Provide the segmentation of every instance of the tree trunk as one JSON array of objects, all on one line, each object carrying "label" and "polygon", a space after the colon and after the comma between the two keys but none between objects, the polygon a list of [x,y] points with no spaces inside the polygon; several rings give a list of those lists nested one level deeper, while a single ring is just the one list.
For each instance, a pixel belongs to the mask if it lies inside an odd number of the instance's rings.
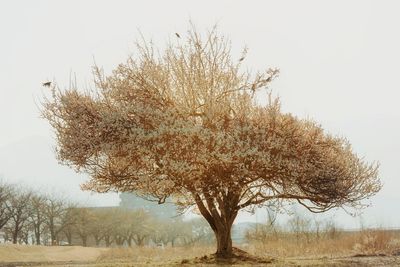
[{"label": "tree trunk", "polygon": [[117,246],[122,246],[125,240],[123,237],[117,236],[115,237],[114,238],[115,242]]},{"label": "tree trunk", "polygon": [[110,238],[110,236],[105,236],[105,239],[106,247],[110,247],[110,246],[112,242]]},{"label": "tree trunk", "polygon": [[217,249],[216,256],[222,258],[228,258],[232,256],[233,255],[232,250],[231,228],[231,226],[225,226],[224,228],[220,229],[218,229],[214,232],[216,237],[217,245]]},{"label": "tree trunk", "polygon": [[146,236],[142,236],[136,235],[132,237],[134,238],[133,239],[136,245],[141,247],[144,246],[144,243]]},{"label": "tree trunk", "polygon": [[54,227],[55,229],[53,218],[50,218],[49,228],[50,232],[51,245],[54,246],[56,245],[56,236],[55,231]]},{"label": "tree trunk", "polygon": [[24,243],[27,245],[29,244],[29,236],[27,233],[23,238]]},{"label": "tree trunk", "polygon": [[87,236],[86,235],[82,235],[81,238],[82,242],[82,246],[85,247],[87,246]]},{"label": "tree trunk", "polygon": [[41,245],[40,234],[40,232],[36,231],[35,234],[36,245]]},{"label": "tree trunk", "polygon": [[[194,196],[195,200],[200,212],[207,221],[214,232],[216,238],[217,244],[217,250],[216,254],[215,254],[217,258],[229,258],[234,257],[232,247],[231,231],[233,223],[237,215],[238,211],[236,208],[238,201],[238,197],[233,195],[227,195],[225,199],[219,199],[217,200],[209,195],[208,193],[204,193],[204,198],[208,206],[206,206],[200,196],[196,194]],[[216,203],[216,202],[218,202],[218,209]]]},{"label": "tree trunk", "polygon": [[69,233],[64,234],[66,235],[67,241],[69,245],[72,245],[72,235],[73,234]]},{"label": "tree trunk", "polygon": [[18,233],[19,231],[17,227],[16,229],[14,229],[12,236],[12,242],[13,244],[17,244],[18,238]]},{"label": "tree trunk", "polygon": [[144,237],[139,238],[139,246],[143,247],[144,246],[146,237],[142,236]]},{"label": "tree trunk", "polygon": [[95,242],[97,248],[98,246],[99,248],[100,244],[101,239],[97,237],[95,237]]}]

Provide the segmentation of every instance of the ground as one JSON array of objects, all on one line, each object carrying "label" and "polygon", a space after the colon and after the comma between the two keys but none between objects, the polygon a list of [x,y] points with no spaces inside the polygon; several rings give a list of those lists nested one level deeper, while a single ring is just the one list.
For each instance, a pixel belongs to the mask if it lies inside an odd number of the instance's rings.
[{"label": "ground", "polygon": [[239,251],[240,256],[230,262],[220,262],[216,264],[210,253],[213,248],[172,248],[162,249],[158,248],[126,249],[88,248],[76,246],[56,246],[52,247],[42,246],[0,245],[0,266],[8,267],[27,266],[33,267],[34,266],[46,267],[55,266],[60,267],[64,266],[79,267],[87,266],[92,267],[165,266],[213,266],[231,264],[238,266],[266,266],[270,267],[285,266],[333,266],[400,266],[400,252],[389,255],[364,255],[360,254],[336,257],[332,256],[328,257],[324,256],[277,258],[272,257],[266,258],[257,257],[247,258],[249,254]]}]

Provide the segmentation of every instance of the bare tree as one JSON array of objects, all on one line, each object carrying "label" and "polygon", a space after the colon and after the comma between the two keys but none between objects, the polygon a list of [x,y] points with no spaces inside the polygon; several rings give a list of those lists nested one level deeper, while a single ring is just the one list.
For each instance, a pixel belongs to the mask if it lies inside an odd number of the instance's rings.
[{"label": "bare tree", "polygon": [[130,218],[129,213],[124,210],[120,209],[116,209],[113,214],[114,224],[112,234],[113,232],[113,239],[116,245],[118,246],[122,246],[127,239],[128,235],[129,235],[131,230],[131,226],[129,220]]},{"label": "bare tree", "polygon": [[11,216],[7,226],[12,236],[12,241],[15,245],[19,239],[24,227],[29,223],[29,219],[32,212],[32,209],[30,204],[31,198],[33,194],[32,191],[25,190],[18,187],[12,195],[10,199],[10,204],[7,211],[11,213]]},{"label": "bare tree", "polygon": [[107,219],[103,216],[101,216],[105,213],[101,213],[97,211],[93,211],[93,220],[91,224],[90,230],[91,234],[94,238],[96,246],[100,246],[100,242],[103,240],[104,236],[104,227],[106,223]]},{"label": "bare tree", "polygon": [[10,218],[11,218],[12,214],[10,207],[10,200],[12,196],[14,193],[13,187],[11,185],[4,183],[0,183],[0,229],[1,229],[6,225]]},{"label": "bare tree", "polygon": [[113,231],[116,224],[117,223],[115,219],[114,214],[116,212],[114,208],[111,210],[104,211],[101,213],[102,223],[102,233],[103,237],[106,247],[110,247],[114,241],[113,238]]},{"label": "bare tree", "polygon": [[149,235],[150,231],[149,227],[150,217],[149,213],[140,208],[136,210],[127,210],[127,219],[126,224],[129,226],[126,230],[126,241],[129,247],[133,246],[132,245],[132,240],[136,244],[143,245],[144,242]]},{"label": "bare tree", "polygon": [[93,221],[94,217],[94,216],[93,212],[89,209],[84,207],[79,207],[81,208],[75,208],[73,212],[74,214],[73,219],[74,217],[74,230],[76,234],[80,237],[82,241],[82,245],[85,247],[87,246],[87,242],[91,232],[91,225]]},{"label": "bare tree", "polygon": [[47,196],[45,202],[44,208],[45,222],[46,225],[50,234],[51,245],[56,245],[57,243],[58,236],[65,226],[72,222],[68,221],[73,218],[67,215],[69,208],[73,207],[73,205],[68,203],[67,201],[62,198],[51,196]]},{"label": "bare tree", "polygon": [[132,224],[131,231],[131,237],[134,242],[137,246],[144,246],[145,244],[148,240],[155,226],[151,224],[154,222],[148,213],[143,210],[138,210],[135,215],[134,220]]},{"label": "bare tree", "polygon": [[131,226],[130,218],[127,211],[123,209],[115,207],[116,208],[88,208],[88,209],[92,215],[92,220],[89,224],[88,230],[90,234],[94,239],[96,246],[99,246],[101,241],[104,240],[106,247],[112,246],[110,245],[115,242],[117,246],[121,246],[127,239],[130,234],[130,224]]},{"label": "bare tree", "polygon": [[308,243],[310,242],[310,238],[312,229],[311,230],[312,223],[311,219],[301,215],[297,212],[295,212],[295,213],[291,215],[291,217],[288,222],[289,230],[290,228],[291,232],[295,234],[296,241],[299,242],[301,238],[305,238]]},{"label": "bare tree", "polygon": [[341,229],[340,228],[332,218],[331,220],[327,220],[324,225],[324,233],[327,238],[332,239],[338,238],[338,237],[343,230]]},{"label": "bare tree", "polygon": [[46,203],[46,199],[43,195],[37,194],[33,194],[31,197],[31,208],[30,219],[35,237],[35,241],[37,245],[41,245],[41,235],[44,230],[45,226],[46,218],[45,209]]},{"label": "bare tree", "polygon": [[69,209],[66,213],[66,216],[65,214],[64,219],[66,219],[67,223],[63,224],[65,226],[61,228],[61,232],[65,237],[66,238],[69,245],[72,245],[72,240],[74,231],[75,223],[73,216],[73,212],[70,210]]},{"label": "bare tree", "polygon": [[268,211],[268,217],[265,223],[261,224],[257,223],[253,228],[246,231],[245,236],[248,241],[254,241],[252,240],[258,241],[262,243],[266,243],[270,240],[277,240],[285,235],[282,227],[276,222],[275,217],[271,211]]},{"label": "bare tree", "polygon": [[173,218],[168,220],[164,220],[163,222],[166,226],[165,228],[167,236],[167,243],[171,243],[171,246],[174,247],[178,239],[179,240],[182,236],[182,231],[185,225],[185,223],[181,220],[183,219],[179,217],[177,218]]},{"label": "bare tree", "polygon": [[155,218],[153,221],[153,230],[151,231],[150,238],[153,242],[154,244],[166,246],[169,241],[168,227],[166,224],[158,222]]},{"label": "bare tree", "polygon": [[232,257],[231,229],[238,212],[243,209],[248,210],[261,205],[289,201],[296,201],[313,212],[323,212],[332,208],[346,206],[358,208],[363,206],[360,201],[373,195],[380,190],[381,184],[378,178],[378,165],[365,162],[355,154],[347,140],[327,134],[318,124],[281,112],[279,100],[270,97],[267,106],[258,105],[255,100],[256,92],[268,86],[278,74],[278,70],[272,68],[253,74],[242,69],[243,60],[235,60],[232,54],[229,40],[213,29],[204,38],[193,28],[188,32],[186,40],[168,44],[164,51],[158,51],[151,42],[141,41],[137,46],[138,56],[117,67],[110,76],[105,77],[99,68],[95,68],[95,89],[91,92],[83,93],[74,88],[64,91],[52,88],[53,96],[43,103],[43,115],[55,130],[58,144],[58,157],[60,161],[90,175],[91,179],[82,188],[99,192],[114,190],[125,192],[136,191],[143,195],[156,198],[161,204],[172,195],[182,207],[196,206],[215,234],[217,242],[217,257]]}]

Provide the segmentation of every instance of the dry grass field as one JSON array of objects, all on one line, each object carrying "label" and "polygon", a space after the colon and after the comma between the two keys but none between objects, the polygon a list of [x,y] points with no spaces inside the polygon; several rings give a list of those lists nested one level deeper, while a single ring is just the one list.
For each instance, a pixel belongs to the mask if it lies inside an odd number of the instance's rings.
[{"label": "dry grass field", "polygon": [[400,236],[399,231],[367,230],[356,232],[342,233],[334,238],[317,240],[309,238],[293,239],[293,236],[271,238],[270,242],[254,242],[240,247],[249,253],[241,252],[241,256],[229,261],[217,261],[211,256],[215,248],[211,246],[178,247],[154,248],[147,247],[141,248],[93,248],[74,246],[40,246],[0,245],[0,266],[8,267],[25,266],[66,266],[81,267],[85,266],[96,267],[161,266],[211,266],[224,265],[247,266],[366,266],[400,266]]}]

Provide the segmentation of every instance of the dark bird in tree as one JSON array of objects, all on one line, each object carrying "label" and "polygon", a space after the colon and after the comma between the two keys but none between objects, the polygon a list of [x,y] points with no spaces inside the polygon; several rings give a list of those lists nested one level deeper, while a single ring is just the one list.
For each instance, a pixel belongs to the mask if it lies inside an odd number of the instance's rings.
[{"label": "dark bird in tree", "polygon": [[252,92],[254,93],[256,89],[256,83],[253,83],[251,87]]},{"label": "dark bird in tree", "polygon": [[239,60],[239,62],[243,61],[245,58],[246,57],[241,57]]},{"label": "dark bird in tree", "polygon": [[50,87],[51,86],[51,82],[45,82],[41,84],[43,85],[42,86],[46,87]]},{"label": "dark bird in tree", "polygon": [[179,34],[177,33],[174,34],[179,38],[181,38]]}]

